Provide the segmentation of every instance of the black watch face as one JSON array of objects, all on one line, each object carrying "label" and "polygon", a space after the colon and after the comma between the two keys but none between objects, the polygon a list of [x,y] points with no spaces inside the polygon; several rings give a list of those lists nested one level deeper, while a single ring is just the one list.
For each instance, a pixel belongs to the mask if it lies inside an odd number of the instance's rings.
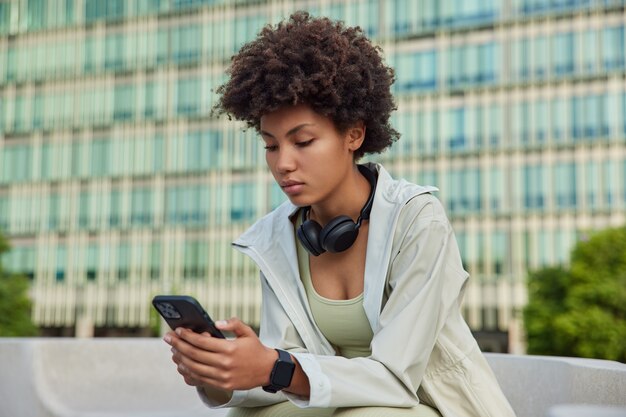
[{"label": "black watch face", "polygon": [[295,364],[290,362],[278,361],[276,364],[276,368],[272,380],[272,385],[283,387],[288,387],[291,383],[292,378],[295,367]]}]

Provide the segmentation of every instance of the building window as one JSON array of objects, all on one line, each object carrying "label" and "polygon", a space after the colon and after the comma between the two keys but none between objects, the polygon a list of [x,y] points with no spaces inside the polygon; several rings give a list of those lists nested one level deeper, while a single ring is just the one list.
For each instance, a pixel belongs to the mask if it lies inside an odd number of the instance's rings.
[{"label": "building window", "polygon": [[509,246],[506,231],[498,230],[492,233],[491,240],[492,246],[491,250],[492,264],[492,273],[498,275],[502,275],[503,273],[508,272],[505,263],[508,258]]},{"label": "building window", "polygon": [[67,249],[65,245],[58,245],[56,251],[55,270],[54,268],[55,274],[55,282],[63,282],[65,279],[67,263]]},{"label": "building window", "polygon": [[111,173],[110,162],[111,164],[111,143],[110,139],[96,139],[91,144],[91,158],[90,168],[92,177],[102,177]]},{"label": "building window", "polygon": [[[151,242],[149,249],[149,259],[148,261],[150,277],[153,280],[159,279],[161,274],[161,264],[163,259],[161,247],[161,242]],[[208,254],[204,254],[205,256]]]},{"label": "building window", "polygon": [[116,121],[120,121],[129,120],[133,118],[135,114],[135,86],[131,84],[116,85],[114,91],[114,96],[113,119]]},{"label": "building window", "polygon": [[559,208],[575,208],[577,201],[577,192],[576,188],[577,180],[577,172],[575,163],[571,162],[565,163],[557,163],[554,169],[554,186],[556,202],[556,206]]},{"label": "building window", "polygon": [[87,246],[86,269],[86,277],[88,281],[95,281],[97,276],[98,264],[98,256],[99,252],[98,248],[95,244],[91,244]]},{"label": "building window", "polygon": [[548,76],[548,63],[549,59],[548,42],[548,36],[540,36],[533,39],[533,48],[532,59],[533,75],[535,78],[542,79]]},{"label": "building window", "polygon": [[177,105],[176,110],[178,115],[185,116],[198,114],[200,110],[200,102],[201,82],[199,78],[190,78],[186,79],[180,79],[177,83]]},{"label": "building window", "polygon": [[624,26],[605,28],[602,33],[602,53],[604,66],[606,70],[623,70],[625,66],[625,55]]},{"label": "building window", "polygon": [[231,189],[231,200],[230,204],[231,208],[231,213],[230,217],[232,222],[237,222],[250,221],[253,217],[255,213],[256,189],[255,184],[251,183],[233,183]]},{"label": "building window", "polygon": [[548,102],[544,99],[537,101],[533,102],[534,107],[534,111],[535,141],[540,144],[542,144],[546,142],[548,136],[549,126]]},{"label": "building window", "polygon": [[119,280],[127,280],[130,274],[131,258],[131,248],[129,243],[125,242],[119,244],[118,248],[117,261],[117,276]]},{"label": "building window", "polygon": [[172,39],[173,53],[172,57],[175,62],[179,64],[185,64],[195,62],[200,58],[201,44],[202,37],[201,34],[201,27],[197,25],[188,25],[184,26],[172,28]]},{"label": "building window", "polygon": [[552,100],[551,105],[550,118],[552,122],[551,128],[553,141],[562,143],[565,142],[569,132],[567,128],[569,116],[567,109],[567,103],[565,98],[561,97]]},{"label": "building window", "polygon": [[573,33],[570,32],[566,33],[557,33],[552,39],[553,43],[552,48],[553,53],[551,54],[553,58],[553,73],[557,76],[571,75],[574,71],[574,37]]},{"label": "building window", "polygon": [[201,241],[189,241],[184,243],[184,252],[183,257],[184,261],[183,270],[183,277],[189,279],[199,279],[206,278],[207,274],[207,270],[209,250],[208,243]]},{"label": "building window", "polygon": [[109,226],[113,228],[120,226],[121,222],[121,190],[112,190],[110,196],[109,221]]},{"label": "building window", "polygon": [[106,35],[105,44],[104,67],[107,70],[119,70],[123,69],[125,62],[124,63],[125,49],[125,40],[123,34],[119,33]]},{"label": "building window", "polygon": [[437,53],[433,50],[398,54],[396,57],[396,75],[397,73],[396,90],[400,93],[419,91],[431,91],[436,89],[437,85],[437,64],[436,59]]},{"label": "building window", "polygon": [[87,229],[89,225],[90,221],[90,209],[91,193],[88,191],[81,191],[79,195],[78,216],[78,225],[80,229]]},{"label": "building window", "polygon": [[618,176],[617,169],[615,162],[611,160],[607,160],[602,164],[603,170],[602,192],[603,194],[605,207],[610,208],[615,205],[615,201],[614,196],[617,192],[617,180]]},{"label": "building window", "polygon": [[504,193],[504,174],[503,170],[499,167],[492,167],[489,172],[489,176],[490,186],[486,191],[488,192],[488,201],[489,207],[491,211],[496,213],[503,209]]},{"label": "building window", "polygon": [[468,149],[468,145],[466,127],[466,109],[462,107],[454,109],[451,109],[447,111],[448,121],[444,125],[449,131],[449,135],[447,139],[448,145],[448,149],[452,152],[466,150]]},{"label": "building window", "polygon": [[544,208],[546,191],[545,186],[545,170],[543,166],[536,164],[532,165],[527,165],[523,167],[523,195],[524,207],[527,209],[540,209]]},{"label": "building window", "polygon": [[474,212],[480,210],[482,206],[481,201],[481,174],[479,168],[465,168],[461,169],[454,169],[450,171],[447,177],[446,195],[448,208],[452,214],[461,214],[469,212]]},{"label": "building window", "polygon": [[152,202],[152,190],[149,188],[136,188],[132,190],[131,201],[131,225],[149,225],[152,221],[151,209],[155,206]]}]

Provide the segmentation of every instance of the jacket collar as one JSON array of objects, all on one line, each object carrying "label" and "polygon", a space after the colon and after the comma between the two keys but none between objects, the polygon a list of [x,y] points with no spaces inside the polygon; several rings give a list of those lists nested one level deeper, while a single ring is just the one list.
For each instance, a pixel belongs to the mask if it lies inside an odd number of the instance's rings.
[{"label": "jacket collar", "polygon": [[[308,323],[314,323],[310,311],[305,291],[300,279],[297,262],[294,227],[290,219],[297,211],[298,207],[287,201],[259,220],[233,243],[235,247],[252,258],[257,264],[295,325],[308,315]],[[412,184],[404,180],[394,180],[381,165],[369,163],[370,168],[376,169],[378,173],[378,180],[370,219],[365,270],[364,293],[364,308],[373,331],[377,330],[393,240],[393,233],[401,210],[408,201],[416,195],[436,191],[436,187],[423,187]],[[304,341],[307,345],[306,336],[302,335]]]}]

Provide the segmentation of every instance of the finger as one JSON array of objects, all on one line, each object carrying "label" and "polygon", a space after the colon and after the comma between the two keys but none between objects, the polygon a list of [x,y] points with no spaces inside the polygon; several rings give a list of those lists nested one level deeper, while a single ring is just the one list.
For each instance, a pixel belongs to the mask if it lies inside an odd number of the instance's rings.
[{"label": "finger", "polygon": [[231,389],[228,380],[229,373],[223,371],[223,370],[208,366],[204,364],[196,362],[177,351],[173,356],[177,365],[177,372],[182,375],[187,385],[196,386],[207,385],[222,389]]},{"label": "finger", "polygon": [[[220,387],[223,385],[223,381],[215,378],[216,375],[218,377],[224,372],[217,369],[212,369],[212,367],[202,363],[194,361],[191,357],[186,356],[174,347],[172,346],[171,350],[173,362],[177,365],[177,372],[182,375],[186,384],[192,386],[199,386],[205,384],[211,385],[216,387]],[[173,343],[184,348],[185,344],[189,348],[197,351],[199,350],[188,344],[183,340],[177,337],[174,338]],[[196,372],[202,373],[202,376],[197,374]],[[217,358],[214,362],[218,362]]]},{"label": "finger", "polygon": [[228,342],[223,339],[214,338],[207,333],[200,334],[196,333],[191,330],[183,328],[177,328],[175,333],[179,339],[181,339],[187,343],[196,347],[203,350],[210,351],[223,351],[225,347],[223,344]]},{"label": "finger", "polygon": [[222,383],[230,377],[231,373],[223,369],[203,363],[197,362],[186,356],[181,356],[177,368],[181,375],[186,375],[197,380],[201,380],[206,382],[210,381],[211,384],[218,382],[218,383]]},{"label": "finger", "polygon": [[195,379],[190,377],[184,376],[184,380],[187,385],[194,386],[198,386],[202,384],[201,382]]},{"label": "finger", "polygon": [[183,355],[181,355],[181,353],[173,347],[171,348],[172,354],[172,361],[178,365],[182,362],[182,359]]},{"label": "finger", "polygon": [[256,334],[253,329],[237,318],[232,318],[226,321],[222,320],[216,322],[216,327],[221,330],[233,332],[237,337],[253,336],[256,337]]},{"label": "finger", "polygon": [[172,360],[176,363],[178,363],[180,360],[180,355],[177,350],[173,347],[171,348],[172,356]]},{"label": "finger", "polygon": [[222,369],[232,361],[228,358],[226,358],[220,353],[213,352],[198,348],[188,343],[181,339],[177,340],[172,348],[172,358],[176,364],[181,363],[185,357],[191,361],[205,365]]},{"label": "finger", "polygon": [[183,376],[184,380],[187,385],[196,386],[201,385],[201,381],[191,372],[183,365],[179,365],[177,368],[178,373]]},{"label": "finger", "polygon": [[171,345],[173,339],[178,338],[178,337],[174,331],[169,331],[163,336],[163,340],[167,343]]}]

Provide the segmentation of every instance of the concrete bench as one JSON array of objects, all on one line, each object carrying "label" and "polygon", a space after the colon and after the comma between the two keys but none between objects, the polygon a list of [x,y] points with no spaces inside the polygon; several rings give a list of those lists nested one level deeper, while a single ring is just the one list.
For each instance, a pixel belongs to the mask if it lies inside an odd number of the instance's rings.
[{"label": "concrete bench", "polygon": [[[192,417],[217,417],[226,415],[226,410],[210,410],[203,405],[194,389],[184,384],[170,359],[169,347],[159,339],[60,339],[28,338],[24,339],[0,339],[0,417]],[[519,417],[545,417],[552,406],[559,404],[590,404],[626,407],[626,365],[615,362],[585,359],[487,354],[488,359],[514,409]]]},{"label": "concrete bench", "polygon": [[[560,357],[498,354],[485,354],[505,394],[519,417],[563,417],[562,411],[554,406],[566,404],[609,406],[618,406],[623,417],[626,417],[626,369],[626,365],[618,362],[602,360]],[[602,417],[599,410],[604,407],[587,407],[590,413],[582,414],[582,408],[577,415],[572,413],[570,417]]]},{"label": "concrete bench", "polygon": [[200,400],[194,388],[187,386],[176,371],[168,345],[160,339],[109,338],[105,339],[35,339],[0,339],[0,417],[147,417],[218,416],[225,415],[226,411],[210,411]]}]

